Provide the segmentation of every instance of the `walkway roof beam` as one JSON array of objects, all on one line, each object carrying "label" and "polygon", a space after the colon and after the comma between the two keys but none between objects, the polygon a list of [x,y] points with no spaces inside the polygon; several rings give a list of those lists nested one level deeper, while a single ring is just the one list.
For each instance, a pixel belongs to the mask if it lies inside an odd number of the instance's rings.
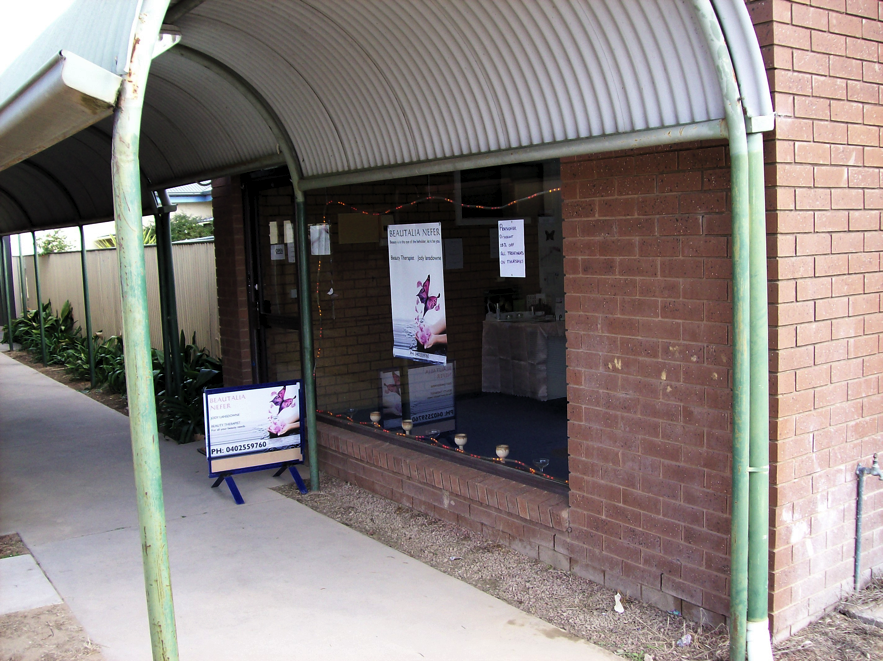
[{"label": "walkway roof beam", "polygon": [[454,171],[567,157],[714,139],[726,139],[728,135],[726,122],[722,120],[712,120],[700,123],[652,129],[624,134],[615,134],[492,152],[364,170],[306,178],[299,183],[302,191],[335,186],[366,183],[404,177],[442,173]]}]

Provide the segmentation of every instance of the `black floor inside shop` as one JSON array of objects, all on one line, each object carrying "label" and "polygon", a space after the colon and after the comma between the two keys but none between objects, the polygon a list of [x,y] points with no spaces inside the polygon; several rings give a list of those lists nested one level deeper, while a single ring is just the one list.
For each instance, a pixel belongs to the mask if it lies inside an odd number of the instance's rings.
[{"label": "black floor inside shop", "polygon": [[[467,437],[466,453],[487,458],[495,458],[497,445],[508,444],[510,451],[505,463],[517,468],[518,461],[530,468],[538,470],[537,459],[548,459],[549,463],[543,470],[545,474],[561,480],[568,480],[567,417],[566,397],[544,402],[529,398],[493,393],[481,393],[460,396],[455,399],[456,426],[455,430],[431,433],[431,423],[421,428],[421,433],[429,434],[450,447],[456,448],[454,437],[456,433],[465,433]],[[350,409],[342,414],[358,423],[369,424],[370,409]]]},{"label": "black floor inside shop", "polygon": [[[529,398],[498,394],[480,394],[456,399],[456,433],[467,433],[466,452],[487,457],[494,457],[496,445],[507,444],[511,450],[507,460],[519,461],[536,470],[536,459],[544,458],[549,460],[549,465],[543,470],[546,474],[562,480],[568,480],[567,418],[567,403],[565,398],[543,402]],[[454,431],[443,434],[444,442],[454,445],[453,439]]]}]

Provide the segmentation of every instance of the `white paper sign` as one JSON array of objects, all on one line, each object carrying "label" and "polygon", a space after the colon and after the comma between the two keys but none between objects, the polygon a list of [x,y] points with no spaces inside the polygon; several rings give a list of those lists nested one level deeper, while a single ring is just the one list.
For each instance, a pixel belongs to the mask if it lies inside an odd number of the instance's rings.
[{"label": "white paper sign", "polygon": [[279,243],[278,230],[278,223],[275,221],[269,221],[269,238],[271,246]]},{"label": "white paper sign", "polygon": [[388,226],[388,237],[393,333],[393,356],[440,364],[446,364],[447,342],[441,226],[439,222],[423,224],[393,225]]},{"label": "white paper sign", "polygon": [[408,386],[410,405],[410,418],[415,425],[423,424],[454,417],[455,413],[454,404],[454,381],[453,364],[441,366],[433,366],[408,370]]},{"label": "white paper sign", "polygon": [[521,219],[498,221],[499,237],[500,265],[500,277],[526,277],[524,231],[524,220]]},{"label": "white paper sign", "polygon": [[294,238],[292,222],[289,220],[284,220],[283,225],[284,243],[289,244],[294,242]]},{"label": "white paper sign", "polygon": [[271,261],[285,260],[285,244],[276,244],[270,246]]},{"label": "white paper sign", "polygon": [[329,225],[326,224],[310,225],[311,255],[329,255],[331,251],[330,248],[330,236]]}]

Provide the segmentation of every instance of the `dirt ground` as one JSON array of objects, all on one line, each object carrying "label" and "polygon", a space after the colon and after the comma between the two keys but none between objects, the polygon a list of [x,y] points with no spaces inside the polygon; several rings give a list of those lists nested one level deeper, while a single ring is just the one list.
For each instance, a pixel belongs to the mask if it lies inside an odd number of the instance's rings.
[{"label": "dirt ground", "polygon": [[[490,541],[467,530],[404,507],[345,482],[323,474],[321,491],[303,496],[292,486],[279,488],[280,493],[439,570],[632,661],[723,661],[728,658],[728,637],[725,627],[708,628],[687,621],[677,612],[667,613],[642,603],[622,598],[624,613],[615,612],[615,592],[580,577],[557,570]],[[883,604],[883,577],[858,594],[851,595],[820,620],[773,648],[777,661],[883,661],[883,630],[842,614],[853,604]],[[0,661],[101,661],[100,650],[89,641],[66,605],[48,607],[0,617]],[[89,390],[88,382],[74,381],[58,366],[45,367],[20,350],[7,355],[127,415],[126,400],[118,395]],[[0,558],[28,551],[16,534],[0,538]]]},{"label": "dirt ground", "polygon": [[[455,577],[590,642],[634,661],[722,661],[729,658],[726,627],[707,628],[685,620],[677,612],[667,613],[643,603],[622,598],[624,613],[615,612],[615,591],[531,559],[458,526],[432,518],[325,474],[320,476],[321,491],[303,497],[293,485],[277,488],[280,493],[441,571]],[[773,649],[778,661],[850,661],[883,660],[883,630],[843,615],[840,610],[857,601],[865,603],[883,603],[883,579],[837,607],[833,612]]]},{"label": "dirt ground", "polygon": [[[0,661],[103,661],[100,649],[89,640],[66,604],[59,604],[0,616]],[[17,534],[0,536],[0,559],[30,553]]]}]

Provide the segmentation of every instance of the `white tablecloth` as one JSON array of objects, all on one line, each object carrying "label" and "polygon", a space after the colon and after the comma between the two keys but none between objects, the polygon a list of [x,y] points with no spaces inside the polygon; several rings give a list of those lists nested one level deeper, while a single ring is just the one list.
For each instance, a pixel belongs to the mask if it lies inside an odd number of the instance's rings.
[{"label": "white tablecloth", "polygon": [[482,391],[525,396],[544,401],[548,399],[548,377],[547,362],[549,353],[548,337],[563,337],[565,333],[564,321],[534,322],[508,322],[485,319],[483,326],[482,347]]}]

